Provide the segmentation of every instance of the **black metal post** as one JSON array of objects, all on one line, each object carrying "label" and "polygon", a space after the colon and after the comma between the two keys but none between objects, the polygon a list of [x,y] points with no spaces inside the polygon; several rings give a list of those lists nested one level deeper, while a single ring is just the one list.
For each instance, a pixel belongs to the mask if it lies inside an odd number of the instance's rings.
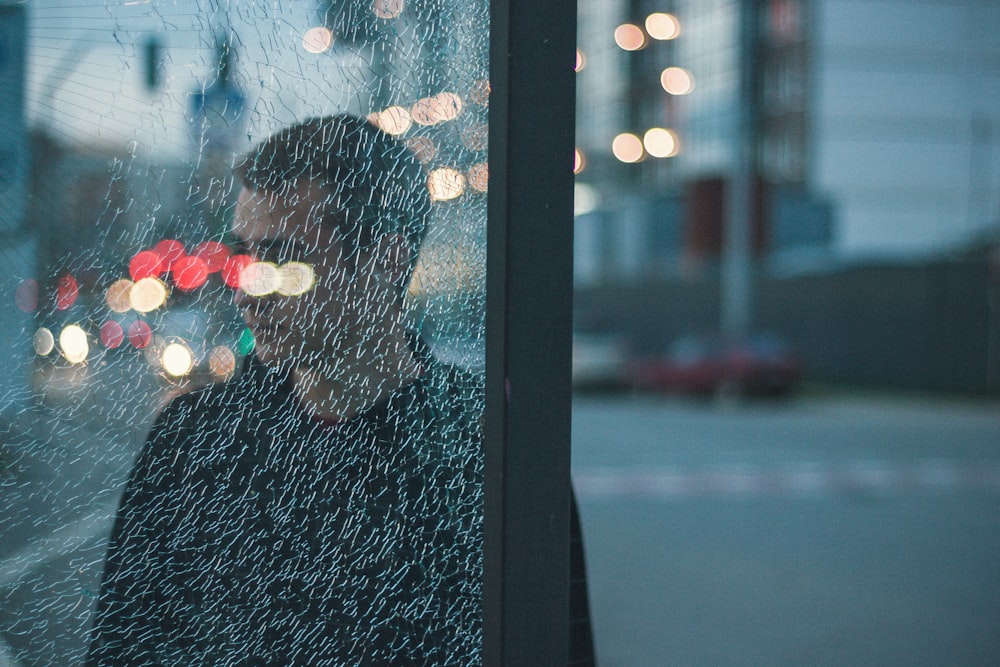
[{"label": "black metal post", "polygon": [[572,158],[574,142],[574,77],[576,10],[573,0],[539,3],[528,0],[491,1],[489,200],[487,288],[485,544],[483,664],[490,666],[566,665],[568,653],[570,378],[572,290]]}]

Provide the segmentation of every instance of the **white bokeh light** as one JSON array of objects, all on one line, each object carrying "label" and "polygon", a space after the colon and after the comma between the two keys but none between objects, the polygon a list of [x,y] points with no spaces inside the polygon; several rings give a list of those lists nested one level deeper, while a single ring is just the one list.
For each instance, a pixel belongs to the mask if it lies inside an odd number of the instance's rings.
[{"label": "white bokeh light", "polygon": [[78,325],[73,324],[64,327],[59,336],[59,342],[60,350],[64,358],[71,363],[81,363],[85,361],[89,355],[89,343],[86,332]]}]

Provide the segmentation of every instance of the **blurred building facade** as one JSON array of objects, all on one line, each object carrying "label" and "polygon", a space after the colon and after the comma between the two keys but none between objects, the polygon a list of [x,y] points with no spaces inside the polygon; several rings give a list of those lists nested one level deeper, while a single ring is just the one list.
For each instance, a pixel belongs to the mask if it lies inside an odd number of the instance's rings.
[{"label": "blurred building facade", "polygon": [[[621,333],[639,349],[663,349],[675,336],[720,328],[720,268],[724,261],[727,187],[739,166],[740,127],[748,128],[750,178],[751,328],[780,331],[801,351],[814,378],[949,390],[1000,391],[1000,43],[1000,3],[983,0],[908,2],[901,0],[580,0],[578,35],[577,210],[575,230],[577,330]],[[751,61],[749,85],[741,88],[741,68]]]},{"label": "blurred building facade", "polygon": [[[754,175],[753,247],[762,258],[800,265],[866,257],[903,258],[932,255],[968,244],[1000,226],[1000,96],[1000,4],[978,0],[915,3],[870,0],[582,0],[579,13],[577,282],[581,284],[678,274],[713,262],[721,243],[724,193],[733,166],[740,114],[748,113]],[[740,66],[747,57],[754,63],[749,101],[740,95]],[[749,11],[756,29],[752,40],[741,41],[740,20]]]}]

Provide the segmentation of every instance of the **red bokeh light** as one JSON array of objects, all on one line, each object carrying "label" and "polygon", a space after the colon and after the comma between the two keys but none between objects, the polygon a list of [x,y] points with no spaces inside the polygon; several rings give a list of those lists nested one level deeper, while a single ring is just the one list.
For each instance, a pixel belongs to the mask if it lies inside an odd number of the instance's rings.
[{"label": "red bokeh light", "polygon": [[158,252],[151,250],[146,250],[138,253],[132,258],[129,264],[129,273],[132,280],[137,282],[142,279],[150,277],[158,277],[165,271],[163,260],[161,256]]},{"label": "red bokeh light", "polygon": [[109,320],[102,325],[100,331],[100,338],[101,342],[106,348],[111,349],[119,347],[122,343],[124,339],[124,333],[123,329],[119,323],[113,320]]},{"label": "red bokeh light", "polygon": [[251,256],[243,254],[237,254],[228,258],[222,270],[222,276],[225,284],[234,289],[240,288],[240,275],[245,267],[254,262],[254,260]]},{"label": "red bokeh light", "polygon": [[128,332],[128,339],[130,344],[137,349],[142,349],[148,346],[152,339],[152,331],[148,324],[142,320],[136,320],[129,325]]},{"label": "red bokeh light", "polygon": [[59,310],[67,310],[75,303],[79,295],[79,287],[75,278],[69,274],[65,274],[58,280],[56,295],[56,308]]},{"label": "red bokeh light", "polygon": [[195,250],[192,255],[204,261],[207,267],[209,274],[223,270],[228,259],[231,253],[230,249],[222,243],[214,241],[209,241],[200,244]]},{"label": "red bokeh light", "polygon": [[171,271],[175,262],[184,257],[186,252],[183,244],[176,240],[170,239],[163,239],[154,246],[154,250],[161,256],[163,265],[163,271]]},{"label": "red bokeh light", "polygon": [[180,289],[184,291],[192,291],[204,285],[207,279],[209,272],[206,262],[200,258],[193,255],[189,255],[181,258],[176,261],[171,268],[172,278],[175,285]]}]

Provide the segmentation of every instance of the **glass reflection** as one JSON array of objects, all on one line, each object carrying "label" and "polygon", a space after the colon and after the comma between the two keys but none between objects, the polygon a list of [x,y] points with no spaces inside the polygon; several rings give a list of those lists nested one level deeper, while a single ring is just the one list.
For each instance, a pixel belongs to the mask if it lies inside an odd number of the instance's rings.
[{"label": "glass reflection", "polygon": [[[80,664],[87,655],[94,610],[101,606],[90,664],[223,664],[228,645],[264,662],[318,664],[316,646],[342,664],[475,663],[478,650],[479,495],[478,416],[481,411],[483,253],[487,181],[488,25],[486,3],[335,0],[305,3],[187,0],[172,3],[32,0],[0,15],[21,20],[5,57],[24,46],[23,97],[8,93],[10,134],[23,139],[23,215],[8,226],[28,232],[3,239],[14,259],[2,287],[17,307],[4,333],[17,353],[7,357],[4,412],[20,438],[0,445],[0,466],[12,459],[48,472],[0,489],[5,507],[16,508],[0,519],[12,551],[0,551],[0,571],[18,573],[0,589],[0,656],[26,664]],[[305,120],[346,114],[398,139],[397,158],[420,170],[414,184],[363,191],[353,177],[314,203],[316,213],[337,217],[339,234],[378,216],[394,224],[418,210],[427,217],[420,242],[358,238],[332,268],[329,243],[242,248],[229,245],[241,181],[233,168],[262,141]],[[132,567],[134,600],[165,582],[201,604],[164,635],[159,621],[177,609],[165,603],[133,617],[150,632],[114,635],[115,567]],[[154,532],[169,540],[170,564],[150,561],[163,545],[117,560],[128,526],[115,533],[107,575],[101,573],[113,517],[172,517],[181,523]],[[141,479],[146,461],[156,467],[149,484],[165,483],[175,470],[198,486],[159,487],[149,502],[171,504],[170,513],[113,505],[129,479]],[[170,420],[179,414],[228,415],[233,424],[201,432],[206,460],[178,436]],[[330,377],[351,390],[333,404],[358,402],[385,427],[373,429],[330,419]],[[29,544],[44,543],[62,527],[82,538],[46,560],[3,560]],[[390,312],[406,336],[365,355],[359,345]],[[329,559],[295,572],[292,558],[275,558],[292,535]],[[256,409],[278,396],[268,378],[293,374],[310,390],[284,396],[281,411]],[[256,529],[241,533],[205,513],[243,510],[255,502]],[[223,503],[192,502],[195,494],[223,493],[223,479],[255,492]],[[310,603],[336,615],[336,629],[306,630]],[[196,410],[222,391],[253,385],[229,405]],[[239,534],[262,552],[222,549],[223,536]],[[414,291],[407,277],[419,262],[433,276]],[[251,586],[227,586],[245,567],[259,567]],[[375,144],[364,142],[344,168],[363,164]],[[383,208],[417,191],[419,205]],[[407,434],[391,448],[379,439],[388,432]],[[74,466],[44,465],[55,450]],[[275,651],[284,636],[302,639],[290,650]],[[339,591],[335,605],[311,581]],[[195,567],[212,553],[224,557],[211,567]],[[265,364],[266,359],[303,359],[310,362]],[[406,348],[418,361],[386,352]],[[214,593],[238,590],[243,600]],[[364,579],[379,589],[355,587]]]}]

